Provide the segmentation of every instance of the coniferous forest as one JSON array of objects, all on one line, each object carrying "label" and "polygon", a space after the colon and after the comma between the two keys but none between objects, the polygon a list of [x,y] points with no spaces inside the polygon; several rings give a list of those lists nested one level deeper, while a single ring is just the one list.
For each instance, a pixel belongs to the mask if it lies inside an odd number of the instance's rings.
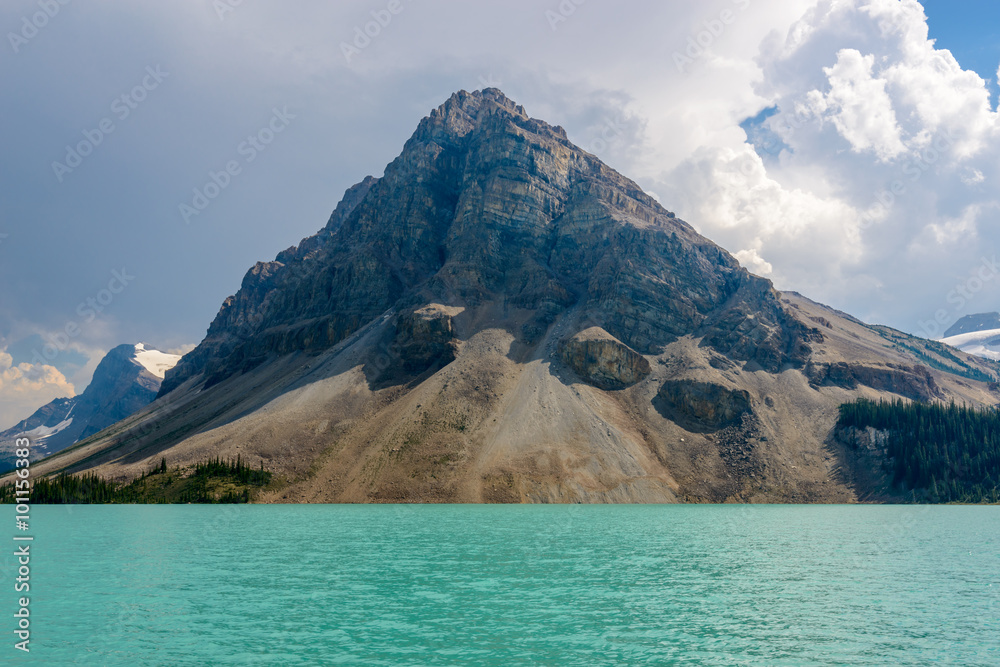
[{"label": "coniferous forest", "polygon": [[840,406],[839,429],[871,427],[886,432],[885,444],[890,474],[893,484],[904,490],[920,492],[928,502],[1000,503],[1000,410],[993,408],[976,408],[964,406],[910,402],[860,399]]},{"label": "coniferous forest", "polygon": [[[262,469],[255,469],[238,458],[234,460],[210,459],[196,464],[193,471],[183,472],[179,468],[169,469],[162,458],[160,464],[131,482],[123,483],[103,479],[92,473],[75,476],[63,473],[53,478],[42,477],[32,482],[30,502],[38,504],[86,504],[171,503],[248,503],[255,491],[271,483],[272,473]],[[10,484],[0,487],[0,503],[14,503],[14,486]]]}]

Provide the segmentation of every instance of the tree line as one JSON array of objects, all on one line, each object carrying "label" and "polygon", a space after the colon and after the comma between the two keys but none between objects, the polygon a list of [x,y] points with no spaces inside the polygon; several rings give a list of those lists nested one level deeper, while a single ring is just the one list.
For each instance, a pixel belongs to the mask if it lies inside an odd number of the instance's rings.
[{"label": "tree line", "polygon": [[[263,469],[263,461],[257,470],[238,458],[230,460],[217,457],[196,463],[193,473],[184,476],[179,468],[168,469],[165,458],[156,467],[128,483],[104,479],[93,473],[74,475],[63,473],[51,478],[43,477],[33,480],[29,502],[36,504],[122,504],[177,503],[245,503],[250,502],[253,490],[268,485],[272,478],[272,473]],[[0,503],[13,503],[15,499],[14,484],[0,485]]]},{"label": "tree line", "polygon": [[838,429],[871,427],[886,432],[885,446],[892,482],[902,489],[920,491],[930,502],[1000,503],[1000,410],[993,408],[977,408],[964,405],[914,402],[859,399],[840,406]]}]

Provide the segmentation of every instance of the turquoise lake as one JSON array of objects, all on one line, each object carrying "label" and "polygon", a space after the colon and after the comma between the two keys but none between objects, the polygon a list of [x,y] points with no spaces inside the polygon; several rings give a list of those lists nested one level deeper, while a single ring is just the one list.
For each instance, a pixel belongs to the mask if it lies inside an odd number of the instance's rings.
[{"label": "turquoise lake", "polygon": [[0,664],[77,665],[892,665],[1000,665],[1000,507],[891,506],[318,506],[52,506],[31,508],[31,654],[13,649],[13,546],[0,561],[8,630]]}]

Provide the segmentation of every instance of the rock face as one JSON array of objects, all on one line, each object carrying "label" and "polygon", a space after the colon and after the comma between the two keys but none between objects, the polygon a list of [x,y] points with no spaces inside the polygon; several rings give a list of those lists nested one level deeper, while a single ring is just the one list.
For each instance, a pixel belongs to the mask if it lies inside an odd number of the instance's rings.
[{"label": "rock face", "polygon": [[910,366],[899,364],[889,364],[882,366],[838,362],[829,364],[810,363],[804,371],[813,385],[829,385],[852,389],[860,384],[882,391],[894,393],[914,400],[923,401],[944,397],[928,369],[921,365]]},{"label": "rock face", "polygon": [[168,375],[159,394],[164,395],[195,375],[207,386],[256,367],[270,358],[298,351],[316,352],[333,346],[391,307],[403,310],[435,302],[472,308],[500,299],[511,308],[532,312],[516,334],[527,344],[535,343],[559,314],[576,305],[585,309],[593,322],[636,351],[653,355],[682,335],[697,334],[720,353],[773,371],[804,364],[813,332],[785,314],[769,282],[746,272],[730,254],[701,236],[626,179],[568,141],[562,129],[528,117],[523,109],[494,88],[475,93],[459,92],[424,120],[380,180],[369,177],[347,192],[323,231],[248,271],[238,294],[226,300],[203,342]]},{"label": "rock face", "polygon": [[284,250],[271,262],[259,262],[248,271],[237,294],[226,299],[200,345],[184,357],[162,382],[161,393],[167,393],[191,375],[201,375],[206,386],[210,386],[234,374],[254,368],[270,357],[301,350],[314,351],[326,349],[385,309],[399,291],[392,272],[377,261],[370,247],[356,254],[333,243],[344,222],[366,196],[378,179],[368,177],[347,191],[323,229],[294,247]]},{"label": "rock face", "polygon": [[380,179],[367,178],[347,192],[321,232],[251,268],[236,295],[226,299],[201,344],[168,373],[155,403],[90,440],[35,466],[36,473],[92,471],[120,479],[135,477],[166,456],[169,465],[189,465],[208,457],[237,458],[272,470],[285,486],[261,496],[267,502],[845,502],[859,497],[828,444],[841,402],[861,396],[937,396],[982,405],[997,402],[988,384],[1000,378],[996,367],[941,345],[870,325],[792,293],[780,294],[628,180],[570,142],[562,129],[538,121],[495,89],[457,94],[425,118]]},{"label": "rock face", "polygon": [[438,304],[433,304],[397,317],[396,353],[402,361],[404,370],[413,373],[421,373],[434,366],[443,366],[454,360],[457,347],[457,343],[449,309]]},{"label": "rock face", "polygon": [[75,397],[57,399],[42,407],[26,419],[0,434],[0,468],[4,463],[4,459],[12,459],[15,439],[27,436],[32,442],[33,457],[38,458],[60,451],[132,414],[152,402],[160,386],[161,379],[140,363],[138,356],[149,357],[151,352],[168,363],[175,363],[179,357],[145,349],[143,345],[124,344],[113,348],[101,361],[96,368],[91,382],[82,394]]},{"label": "rock face", "polygon": [[705,431],[714,431],[739,423],[743,416],[752,412],[751,394],[744,390],[732,390],[718,384],[703,382],[679,380],[665,382],[657,394],[657,399],[654,403],[666,417],[690,430]]},{"label": "rock face", "polygon": [[883,459],[888,457],[888,442],[891,431],[885,430],[879,430],[869,426],[863,429],[859,429],[855,427],[841,428],[836,430],[834,435],[837,440],[853,448]]},{"label": "rock face", "polygon": [[650,374],[650,365],[645,358],[599,327],[592,327],[574,335],[562,345],[561,357],[579,376],[594,386],[607,390],[621,389],[635,384]]}]

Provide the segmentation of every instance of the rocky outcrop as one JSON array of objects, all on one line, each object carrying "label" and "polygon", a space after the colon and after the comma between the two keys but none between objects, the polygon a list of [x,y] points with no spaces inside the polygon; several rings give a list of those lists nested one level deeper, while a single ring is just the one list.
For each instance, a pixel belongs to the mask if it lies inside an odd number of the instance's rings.
[{"label": "rocky outcrop", "polygon": [[396,350],[404,370],[410,373],[420,373],[432,367],[441,367],[454,360],[457,346],[451,315],[448,308],[435,304],[398,316],[396,326]]},{"label": "rocky outcrop", "polygon": [[889,430],[881,430],[870,427],[861,428],[851,427],[835,429],[834,436],[838,441],[854,449],[870,455],[884,459],[888,458],[888,441],[891,434]]},{"label": "rocky outcrop", "polygon": [[746,390],[732,389],[715,383],[684,380],[666,381],[658,392],[654,404],[663,415],[688,430],[701,432],[714,431],[739,423],[744,415],[752,413],[752,404],[750,395]]},{"label": "rocky outcrop", "polygon": [[740,287],[731,304],[705,326],[702,343],[730,358],[749,362],[759,368],[775,374],[786,367],[799,368],[809,359],[811,351],[809,343],[821,343],[825,339],[818,328],[804,326],[784,311],[770,283],[759,279],[748,282]]},{"label": "rocky outcrop", "polygon": [[941,391],[929,370],[921,365],[884,364],[880,366],[842,362],[832,363],[810,363],[805,367],[805,374],[813,386],[837,386],[848,389],[855,389],[859,384],[881,391],[889,392],[919,401],[924,401],[942,397]]},{"label": "rocky outcrop", "polygon": [[561,359],[583,379],[596,387],[607,390],[617,390],[633,385],[648,376],[651,371],[650,365],[645,358],[599,327],[591,327],[574,335],[561,345]]}]

